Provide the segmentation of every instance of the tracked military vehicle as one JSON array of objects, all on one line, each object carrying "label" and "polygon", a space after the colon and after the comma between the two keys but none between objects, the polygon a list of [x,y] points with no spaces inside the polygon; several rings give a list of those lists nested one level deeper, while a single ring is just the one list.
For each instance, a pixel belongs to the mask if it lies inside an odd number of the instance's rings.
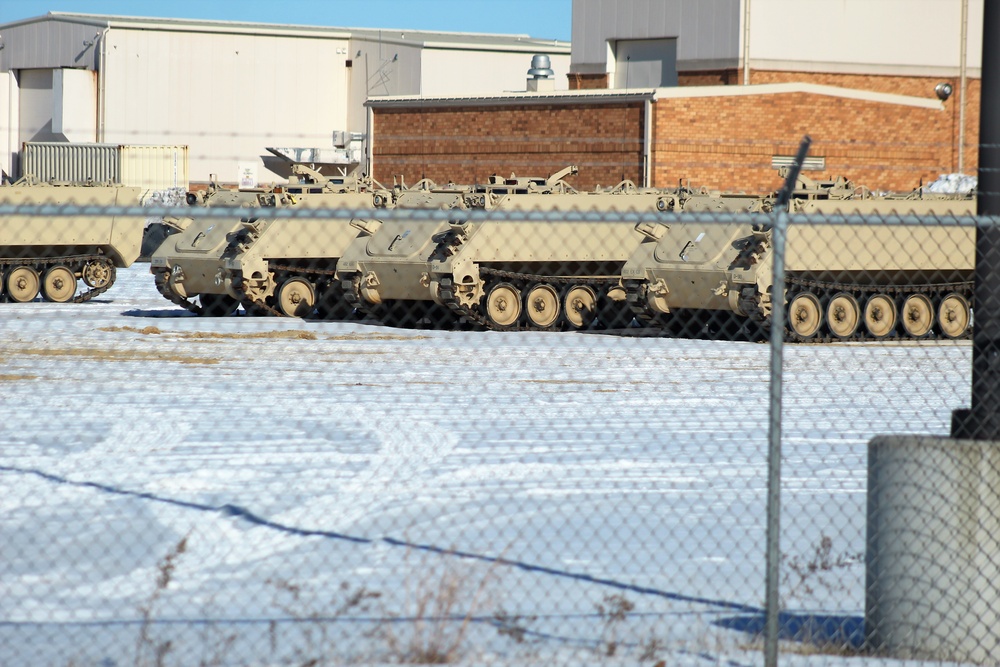
[{"label": "tracked military vehicle", "polygon": [[[831,217],[810,220],[794,215],[787,232],[785,261],[788,338],[795,341],[870,340],[895,336],[960,338],[969,335],[974,259],[974,227],[950,225],[902,225],[898,215],[974,215],[975,201],[969,197],[926,194],[920,191],[903,195],[876,195],[843,179],[818,182],[800,176],[789,204],[791,213],[826,214],[882,214],[883,223],[863,225],[836,224]],[[773,262],[771,220],[765,216],[758,220],[742,219],[723,223],[682,218],[641,228],[645,238],[621,270],[629,302],[637,317],[677,335],[761,339],[768,330],[771,315]]]},{"label": "tracked military vehicle", "polygon": [[150,259],[157,289],[167,299],[198,315],[224,316],[234,313],[242,304],[249,313],[268,313],[292,316],[309,316],[318,306],[323,316],[335,316],[343,303],[334,275],[338,254],[358,233],[342,219],[268,216],[267,211],[274,208],[336,208],[355,209],[391,205],[393,193],[366,180],[348,176],[328,178],[303,165],[293,165],[293,178],[287,185],[261,191],[214,193],[202,203],[212,206],[236,206],[249,209],[244,216],[228,218],[194,216],[183,223],[184,231],[167,238]]},{"label": "tracked military vehicle", "polygon": [[[130,266],[139,256],[145,218],[102,215],[89,212],[85,215],[64,215],[40,216],[17,214],[0,218],[0,295],[8,302],[31,302],[41,293],[45,300],[55,302],[85,302],[107,291],[116,280],[116,269]],[[0,204],[15,206],[40,206],[139,207],[142,188],[113,185],[77,185],[44,183],[27,176],[12,184],[0,186]],[[79,292],[80,281],[88,288]]]},{"label": "tracked military vehicle", "polygon": [[[633,224],[616,219],[615,213],[683,210],[687,207],[709,210],[731,207],[739,210],[760,205],[760,198],[738,196],[731,199],[719,194],[641,189],[627,181],[612,189],[580,193],[562,180],[577,170],[572,167],[546,178],[493,178],[484,186],[453,195],[448,207],[457,211],[450,221],[401,220],[354,221],[361,233],[345,252],[338,265],[338,275],[348,299],[380,317],[387,325],[404,326],[424,321],[433,326],[450,326],[463,321],[482,328],[549,330],[595,326],[615,328],[627,325],[632,319],[620,278],[620,269],[643,237]],[[479,209],[500,214],[496,219],[470,221],[463,211]],[[581,222],[576,212],[594,212],[603,221]],[[397,202],[397,209],[407,207],[403,195]]]},{"label": "tracked military vehicle", "polygon": [[[264,187],[234,190],[220,186],[213,181],[206,190],[190,191],[185,193],[184,202],[167,201],[163,204],[179,206],[209,207],[247,208],[259,206],[261,201],[268,201],[263,195],[274,194],[274,187]],[[167,217],[152,220],[145,228],[140,260],[150,261],[152,256],[168,237],[184,232],[197,216]]]}]

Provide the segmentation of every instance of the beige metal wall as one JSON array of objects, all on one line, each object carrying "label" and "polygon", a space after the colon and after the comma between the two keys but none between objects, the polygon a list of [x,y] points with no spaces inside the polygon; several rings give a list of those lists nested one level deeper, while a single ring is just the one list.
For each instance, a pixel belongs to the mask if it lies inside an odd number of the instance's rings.
[{"label": "beige metal wall", "polygon": [[103,141],[127,144],[191,144],[190,167],[192,180],[203,181],[212,173],[222,182],[237,182],[239,162],[260,160],[259,181],[264,182],[284,180],[263,166],[267,147],[332,147],[332,133],[347,127],[347,39],[322,39],[268,35],[154,31],[114,28],[108,34],[103,96]]},{"label": "beige metal wall", "polygon": [[495,95],[505,92],[522,91],[526,89],[527,72],[535,54],[549,55],[554,74],[553,81],[555,90],[564,90],[568,88],[569,55],[562,46],[557,52],[543,50],[519,52],[504,52],[484,50],[474,48],[436,47],[428,45],[422,53],[421,87],[420,94],[428,96],[467,96],[479,94]]},{"label": "beige metal wall", "polygon": [[8,177],[14,178],[18,172],[18,154],[20,149],[19,134],[19,118],[18,113],[20,92],[13,72],[0,71],[0,171]]},{"label": "beige metal wall", "polygon": [[[962,0],[750,0],[750,65],[756,69],[802,69],[827,72],[910,75],[955,75],[960,65]],[[981,63],[983,0],[968,0],[968,59],[969,75],[978,77]]]},{"label": "beige metal wall", "polygon": [[121,182],[125,185],[141,187],[145,189],[156,190],[179,188],[187,190],[189,186],[189,152],[187,146],[177,145],[150,146],[144,145],[126,145],[120,147],[120,162]]},{"label": "beige metal wall", "polygon": [[[22,141],[66,141],[131,145],[189,145],[189,178],[194,183],[205,183],[213,176],[222,183],[238,183],[241,164],[256,165],[260,184],[285,180],[287,167],[265,149],[333,149],[345,131],[359,135],[367,132],[366,100],[371,96],[411,94],[466,95],[524,89],[532,54],[544,52],[548,43],[522,36],[491,35],[466,37],[453,33],[353,30],[239,23],[55,14],[2,26],[0,117],[2,167],[11,175],[20,173],[16,158]],[[555,42],[551,54],[558,89],[564,89],[568,44]],[[18,75],[30,85],[18,84]],[[87,96],[72,92],[87,89]]]},{"label": "beige metal wall", "polygon": [[[603,74],[614,70],[613,48],[615,40],[678,37],[678,70],[683,71],[743,67],[744,13],[749,2],[749,61],[753,69],[924,76],[955,75],[960,67],[962,0],[698,0],[574,0],[572,22],[572,71],[580,73]],[[978,77],[981,57],[983,0],[969,0],[967,45],[969,76]]]}]

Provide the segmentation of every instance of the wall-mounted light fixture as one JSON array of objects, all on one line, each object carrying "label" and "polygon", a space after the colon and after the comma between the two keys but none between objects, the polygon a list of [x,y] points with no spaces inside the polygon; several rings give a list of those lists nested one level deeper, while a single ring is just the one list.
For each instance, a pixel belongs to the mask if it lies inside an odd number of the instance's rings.
[{"label": "wall-mounted light fixture", "polygon": [[942,101],[946,101],[953,94],[953,88],[951,84],[943,81],[935,86],[934,91],[937,97]]}]

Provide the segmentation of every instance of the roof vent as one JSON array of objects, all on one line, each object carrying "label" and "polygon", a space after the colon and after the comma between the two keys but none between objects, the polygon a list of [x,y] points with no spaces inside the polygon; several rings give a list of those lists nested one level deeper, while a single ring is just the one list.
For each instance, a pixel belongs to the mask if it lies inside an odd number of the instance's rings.
[{"label": "roof vent", "polygon": [[526,74],[535,79],[546,79],[550,78],[554,75],[549,56],[540,54],[532,56],[531,67]]},{"label": "roof vent", "polygon": [[554,72],[552,68],[549,56],[545,55],[534,55],[531,63],[531,67],[527,72],[528,76],[526,86],[527,92],[548,92],[554,90],[555,87]]}]

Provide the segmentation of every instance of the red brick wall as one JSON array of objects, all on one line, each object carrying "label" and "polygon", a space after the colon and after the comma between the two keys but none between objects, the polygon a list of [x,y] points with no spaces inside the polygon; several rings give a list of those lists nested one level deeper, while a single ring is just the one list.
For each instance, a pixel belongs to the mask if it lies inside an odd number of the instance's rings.
[{"label": "red brick wall", "polygon": [[[845,176],[871,189],[906,191],[958,169],[958,80],[951,82],[956,90],[942,111],[812,94],[792,94],[666,99],[655,101],[651,170],[653,186],[673,187],[680,178],[712,188],[758,191],[774,190],[780,182],[770,164],[772,155],[793,155],[803,134],[813,137],[811,155],[826,158],[826,172],[811,174],[816,177]],[[387,185],[401,174],[410,185],[425,176],[440,182],[482,182],[492,173],[544,176],[575,163],[582,171],[570,181],[580,189],[612,185],[624,178],[642,182],[643,104],[566,104],[481,107],[374,109],[374,176]],[[800,81],[935,99],[933,89],[941,78],[820,74],[808,75],[793,72],[753,71],[753,83]],[[980,80],[968,80],[964,173],[977,173]],[[707,76],[742,76],[736,70],[723,70]]]},{"label": "red brick wall", "polygon": [[813,141],[810,155],[826,157],[826,173],[809,174],[818,177],[842,175],[872,189],[907,191],[952,170],[952,113],[944,111],[802,93],[662,99],[654,103],[653,186],[670,187],[682,177],[697,185],[754,192],[776,189],[780,184],[777,174],[770,166],[772,155],[794,155],[803,135],[809,134]]},{"label": "red brick wall", "polygon": [[717,70],[686,72],[678,72],[678,86],[684,86],[734,85],[742,82],[742,72],[735,69],[721,69]]},{"label": "red brick wall", "polygon": [[483,183],[493,172],[507,177],[511,172],[521,176],[546,176],[570,165],[578,165],[581,173],[566,180],[579,189],[614,185],[624,178],[642,182],[643,121],[644,105],[640,103],[495,106],[491,107],[397,108],[374,109],[373,150],[373,176],[386,186],[401,176],[411,185],[425,176],[437,182]]},{"label": "red brick wall", "polygon": [[961,171],[968,174],[975,174],[978,167],[978,144],[981,80],[967,78],[964,149],[964,165],[958,165],[958,151],[960,108],[959,77],[920,77],[813,73],[781,71],[751,70],[751,84],[793,82],[797,81],[918,97],[936,99],[934,88],[939,83],[946,82],[951,84],[954,92],[944,104],[952,126],[951,136],[948,140],[951,144],[949,167],[946,171]]},{"label": "red brick wall", "polygon": [[598,74],[572,73],[568,73],[568,86],[570,90],[589,89],[604,89],[608,88],[608,76],[606,73]]},{"label": "red brick wall", "polygon": [[[818,73],[795,71],[761,70],[753,69],[750,74],[750,84],[801,82],[935,99],[934,87],[944,81],[952,85],[954,93],[944,104],[952,126],[950,136],[946,139],[950,144],[950,153],[943,172],[957,171],[974,175],[978,167],[978,142],[981,84],[979,79],[967,79],[963,165],[959,163],[958,145],[962,135],[959,130],[961,112],[960,107],[959,81],[957,77],[928,77],[885,75]],[[717,70],[678,72],[678,82],[679,86],[740,85],[743,79],[743,71],[734,68]],[[570,74],[570,88],[606,88],[608,84],[606,75],[579,75]],[[574,82],[574,77],[580,77],[580,82]],[[588,77],[584,83],[582,77]]]}]

